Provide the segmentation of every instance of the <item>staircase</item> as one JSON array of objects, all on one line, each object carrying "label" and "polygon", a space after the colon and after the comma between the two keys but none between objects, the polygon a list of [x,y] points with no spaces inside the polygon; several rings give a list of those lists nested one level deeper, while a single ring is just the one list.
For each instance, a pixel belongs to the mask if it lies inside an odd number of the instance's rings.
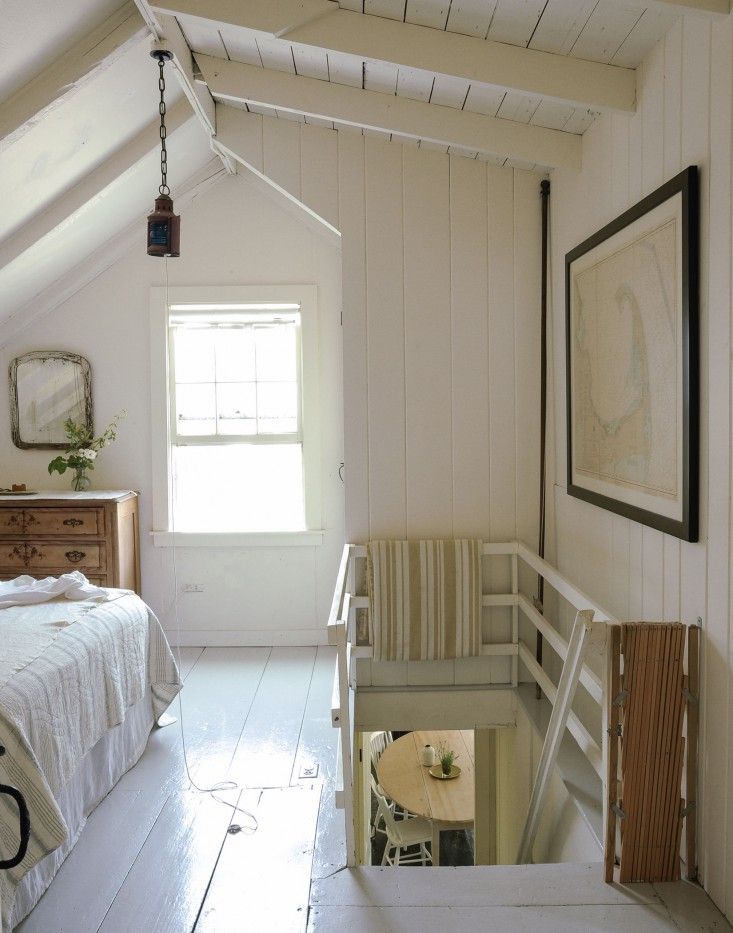
[{"label": "staircase", "polygon": [[311,885],[308,933],[454,933],[591,933],[650,933],[678,931],[728,931],[733,929],[699,886],[684,882],[627,885],[604,884],[602,863],[449,868],[346,868]]}]

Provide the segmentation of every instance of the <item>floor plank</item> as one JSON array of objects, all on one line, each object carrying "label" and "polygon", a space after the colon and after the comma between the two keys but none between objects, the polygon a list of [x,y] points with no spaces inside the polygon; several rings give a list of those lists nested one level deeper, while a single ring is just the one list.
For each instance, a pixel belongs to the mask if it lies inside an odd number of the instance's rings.
[{"label": "floor plank", "polygon": [[17,929],[17,933],[96,933],[166,802],[168,796],[160,792],[133,790],[108,795],[91,815],[78,842],[61,867],[54,881],[35,909]]},{"label": "floor plank", "polygon": [[184,682],[189,674],[203,654],[205,649],[203,647],[175,646],[172,650],[175,660],[179,667],[181,678]]},{"label": "floor plank", "polygon": [[158,933],[187,933],[192,930],[217,862],[234,811],[206,794],[188,791],[171,794],[99,929],[100,933],[126,933],[148,931]]},{"label": "floor plank", "polygon": [[316,763],[319,767],[318,777],[322,780],[322,789],[312,872],[314,878],[322,878],[346,863],[344,812],[335,808],[335,802],[338,732],[332,725],[330,712],[336,649],[322,645],[317,652],[301,733],[291,778],[293,784],[298,782],[302,767]]},{"label": "floor plank", "polygon": [[405,874],[392,868],[359,868],[338,873],[322,881],[314,881],[310,902],[317,906],[401,906],[414,903],[427,907],[446,905],[446,880],[450,885],[450,906],[463,907],[524,905],[533,906],[579,903],[590,905],[635,905],[641,903],[659,906],[663,902],[650,884],[627,886],[605,884],[603,877],[603,867],[600,862],[581,865],[558,864],[511,866],[493,866],[486,870],[470,867],[426,869]]},{"label": "floor plank", "polygon": [[[264,790],[259,794],[253,810],[258,822],[258,828],[254,834],[242,833],[227,836],[215,874],[195,929],[196,933],[249,933],[256,930],[271,933],[306,933],[311,867],[321,787],[319,781],[297,787]],[[233,820],[238,823],[241,817],[238,813]]]},{"label": "floor plank", "polygon": [[416,907],[333,907],[312,909],[309,919],[308,933],[378,933],[443,933],[447,930],[459,930],[463,933],[484,933],[491,929],[519,933],[567,933],[572,930],[589,933],[679,933],[679,929],[670,918],[664,906],[602,906],[522,907]]},{"label": "floor plank", "polygon": [[[303,722],[306,703],[311,684],[316,654],[316,648],[273,648],[243,729],[228,777],[246,788],[282,787],[289,785]],[[211,758],[211,750],[207,750],[207,758]]]},{"label": "floor plank", "polygon": [[[183,711],[183,723],[189,767],[193,780],[201,787],[210,787],[226,779],[243,727],[249,716],[254,702],[259,692],[262,678],[269,664],[271,648],[206,648],[203,662],[198,662],[186,681],[181,695]],[[175,701],[170,710],[173,715],[179,715]]]}]

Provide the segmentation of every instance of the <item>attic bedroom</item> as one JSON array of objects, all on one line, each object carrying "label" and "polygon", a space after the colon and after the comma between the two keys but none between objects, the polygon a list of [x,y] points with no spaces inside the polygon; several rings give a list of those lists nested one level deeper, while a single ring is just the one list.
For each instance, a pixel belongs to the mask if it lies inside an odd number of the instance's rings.
[{"label": "attic bedroom", "polygon": [[733,917],[732,602],[733,15],[726,0],[84,0],[0,6],[0,329],[0,627],[0,933],[191,933],[472,930],[724,931]]}]

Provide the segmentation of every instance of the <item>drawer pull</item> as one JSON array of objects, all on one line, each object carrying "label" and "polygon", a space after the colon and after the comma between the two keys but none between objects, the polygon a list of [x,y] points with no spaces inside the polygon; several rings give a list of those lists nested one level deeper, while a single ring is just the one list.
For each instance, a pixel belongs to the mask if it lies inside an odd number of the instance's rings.
[{"label": "drawer pull", "polygon": [[64,519],[63,524],[66,526],[75,527],[80,526],[84,524],[83,520],[78,519],[74,518]]},{"label": "drawer pull", "polygon": [[68,560],[73,563],[78,563],[86,556],[85,552],[77,550],[71,550],[64,553]]}]

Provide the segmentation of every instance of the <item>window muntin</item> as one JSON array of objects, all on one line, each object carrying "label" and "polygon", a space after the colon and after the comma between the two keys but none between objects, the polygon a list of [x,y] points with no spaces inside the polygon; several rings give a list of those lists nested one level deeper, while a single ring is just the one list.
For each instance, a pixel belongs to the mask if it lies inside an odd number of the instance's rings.
[{"label": "window muntin", "polygon": [[300,312],[280,313],[263,306],[259,314],[231,313],[228,319],[221,310],[207,320],[202,314],[172,313],[170,319],[171,396],[171,434],[175,444],[236,442],[241,443],[290,443],[302,441],[300,350]]},{"label": "window muntin", "polygon": [[182,532],[238,532],[297,531],[306,529],[302,416],[301,332],[300,307],[296,303],[268,303],[260,305],[171,305],[168,319],[173,529]]}]

